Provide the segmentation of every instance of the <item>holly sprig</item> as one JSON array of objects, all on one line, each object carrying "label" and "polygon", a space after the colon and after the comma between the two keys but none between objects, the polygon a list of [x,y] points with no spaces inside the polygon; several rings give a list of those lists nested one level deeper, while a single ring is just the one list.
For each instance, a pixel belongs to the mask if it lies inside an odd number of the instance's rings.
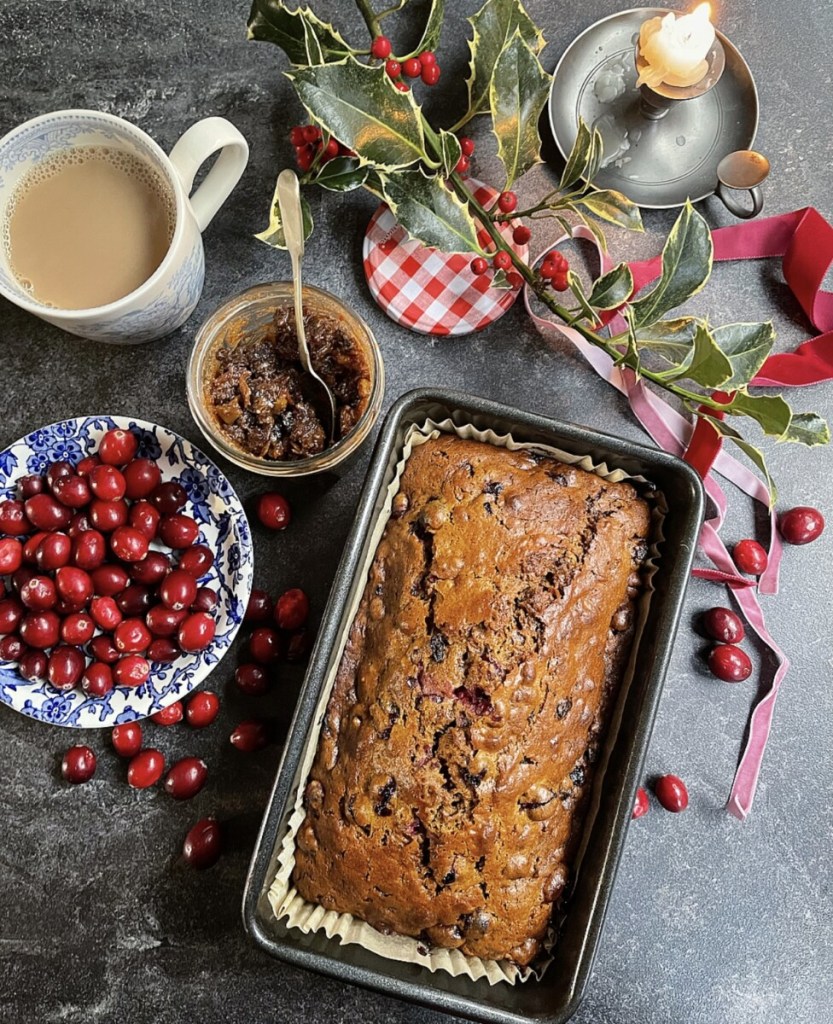
[{"label": "holly sprig", "polygon": [[[354,48],[335,27],[320,20],[309,7],[290,9],[280,0],[254,0],[248,26],[250,38],[278,44],[293,65],[286,73],[311,120],[316,143],[307,153],[303,183],[341,192],[363,187],[386,201],[407,233],[424,244],[450,252],[471,252],[477,269],[492,262],[494,287],[525,282],[550,312],[643,380],[671,395],[684,410],[701,418],[746,454],[769,478],[763,454],[727,422],[727,418],[756,422],[766,436],[811,446],[829,442],[829,425],[816,413],[795,413],[781,395],[751,393],[748,388],[775,344],[772,323],[734,323],[714,327],[706,319],[674,312],[705,287],[713,268],[713,242],[707,223],[687,202],[663,246],[661,277],[647,293],[635,296],[632,272],[624,262],[598,277],[587,290],[573,271],[563,271],[559,286],[573,301],[553,294],[553,278],[525,264],[498,229],[503,222],[555,218],[569,235],[576,223],[586,226],[606,251],[604,223],[635,231],[643,230],[639,209],[621,193],[591,186],[603,159],[601,135],[581,122],[558,187],[529,208],[517,210],[512,185],[542,158],[537,124],[552,82],[539,60],[546,41],[519,0],[488,0],[469,20],[471,28],[467,110],[450,130],[432,127],[401,74],[406,63],[434,56],[444,16],[444,0],[432,0],[417,49],[395,58],[381,23],[408,5],[402,0],[377,12],[370,0],[355,0],[372,40],[369,48]],[[473,117],[489,115],[505,177],[499,201],[489,210],[480,204],[463,176],[469,161],[457,134]],[[273,200],[269,228],[257,237],[273,245],[284,246],[277,202]],[[604,313],[617,309],[622,314],[627,330],[613,334],[603,326]],[[308,203],[305,208],[307,233],[313,229]],[[433,85],[439,71],[422,79]]]}]

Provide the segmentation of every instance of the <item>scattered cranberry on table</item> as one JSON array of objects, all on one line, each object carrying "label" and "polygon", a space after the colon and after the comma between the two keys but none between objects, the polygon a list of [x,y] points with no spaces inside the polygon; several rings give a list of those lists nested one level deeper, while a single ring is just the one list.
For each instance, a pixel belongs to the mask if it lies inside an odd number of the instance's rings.
[{"label": "scattered cranberry on table", "polygon": [[684,782],[677,775],[667,774],[658,778],[654,785],[654,792],[659,802],[665,809],[674,813],[682,812],[687,808],[689,801],[688,791]]},{"label": "scattered cranberry on table", "polygon": [[164,790],[175,799],[180,800],[190,799],[201,791],[206,781],[208,772],[207,766],[204,761],[196,757],[185,757],[173,764],[164,780]]},{"label": "scattered cranberry on table", "polygon": [[249,639],[249,652],[253,660],[264,665],[279,659],[281,650],[281,640],[279,634],[273,629],[266,627],[261,627],[254,630]]},{"label": "scattered cranberry on table", "polygon": [[270,687],[269,675],[263,665],[252,663],[245,663],[238,666],[235,673],[235,681],[238,688],[242,693],[252,696],[258,696],[267,692]]},{"label": "scattered cranberry on table", "polygon": [[276,530],[283,530],[289,525],[291,518],[291,509],[289,503],[284,496],[276,492],[266,492],[259,497],[257,503],[257,515],[260,522],[269,529]]},{"label": "scattered cranberry on table", "polygon": [[230,742],[237,749],[245,753],[255,752],[265,747],[269,741],[264,723],[256,720],[248,720],[239,723],[230,735]]},{"label": "scattered cranberry on table", "polygon": [[216,718],[220,707],[219,697],[211,691],[199,691],[190,697],[185,708],[185,714],[188,724],[194,728],[204,728],[210,725]]},{"label": "scattered cranberry on table", "polygon": [[165,759],[163,754],[155,748],[147,748],[142,750],[132,758],[128,767],[127,780],[130,786],[137,789],[149,788],[159,781],[165,769]]},{"label": "scattered cranberry on table", "polygon": [[253,588],[250,597],[244,617],[244,621],[256,623],[268,623],[272,618],[274,609],[272,600],[269,594],[265,591],[261,589]]},{"label": "scattered cranberry on table", "polygon": [[714,607],[705,613],[702,621],[705,632],[712,638],[723,643],[738,644],[744,639],[745,631],[743,624],[739,616],[728,608]]},{"label": "scattered cranberry on table", "polygon": [[650,808],[649,801],[647,793],[642,786],[637,789],[632,812],[632,819],[637,819],[647,814]]},{"label": "scattered cranberry on table", "polygon": [[732,552],[735,563],[741,572],[751,575],[759,575],[766,570],[768,562],[767,552],[760,543],[752,539],[745,539],[738,542],[734,547]]},{"label": "scattered cranberry on table", "polygon": [[96,768],[96,756],[92,749],[83,745],[77,745],[68,749],[62,758],[61,769],[62,777],[71,784],[79,784],[89,781],[94,775]]},{"label": "scattered cranberry on table", "polygon": [[276,603],[274,616],[276,624],[281,628],[290,631],[299,629],[306,623],[309,612],[309,601],[304,591],[298,588],[293,588],[281,594]]},{"label": "scattered cranberry on table", "polygon": [[802,545],[810,543],[816,540],[824,530],[825,520],[821,512],[814,508],[805,506],[799,506],[788,511],[779,517],[778,525],[782,538],[788,543],[794,545]]},{"label": "scattered cranberry on table", "polygon": [[200,821],[192,827],[186,836],[183,845],[183,857],[187,864],[195,869],[202,870],[209,868],[217,862],[222,851],[222,833],[219,823],[213,818],[208,818]]},{"label": "scattered cranberry on table", "polygon": [[138,754],[142,747],[143,735],[141,726],[138,722],[122,723],[114,727],[111,734],[112,747],[120,757],[131,758]]},{"label": "scattered cranberry on table", "polygon": [[150,720],[156,724],[163,726],[171,726],[182,721],[184,716],[183,706],[181,701],[177,701],[151,715]]},{"label": "scattered cranberry on table", "polygon": [[750,658],[743,649],[732,644],[722,644],[714,647],[708,655],[708,664],[711,672],[720,679],[727,682],[741,682],[749,678],[752,672],[752,664]]}]

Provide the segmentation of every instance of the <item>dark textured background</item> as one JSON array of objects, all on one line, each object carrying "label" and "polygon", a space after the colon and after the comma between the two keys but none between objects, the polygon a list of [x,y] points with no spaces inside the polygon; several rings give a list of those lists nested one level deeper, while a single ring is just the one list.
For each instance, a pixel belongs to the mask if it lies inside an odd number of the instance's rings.
[{"label": "dark textured background", "polygon": [[[210,784],[191,804],[175,804],[160,791],[132,792],[104,734],[70,735],[0,709],[0,1020],[11,1022],[317,1022],[335,1024],[369,1020],[440,1024],[441,1016],[281,966],[250,946],[241,927],[239,906],[248,857],[280,751],[275,746],[247,760],[226,744],[232,722],[253,713],[288,716],[300,677],[291,670],[258,710],[230,690],[233,656],[210,680],[226,699],[220,723],[204,733],[155,729],[153,736],[168,754],[201,753],[210,764]],[[577,1024],[823,1024],[833,1007],[833,902],[829,877],[833,799],[830,572],[833,527],[816,546],[786,552],[782,594],[765,602],[771,628],[791,657],[753,815],[742,825],[723,810],[756,686],[717,684],[702,668],[703,642],[687,627],[696,614],[724,596],[705,583],[693,582],[648,761],[649,772],[675,771],[688,781],[692,807],[680,817],[653,808],[630,832],[599,955]],[[81,105],[113,112],[139,124],[167,148],[196,118],[215,113],[231,118],[251,141],[251,163],[237,190],[206,233],[207,287],[194,317],[172,338],[131,351],[72,339],[0,300],[1,445],[59,417],[106,411],[153,419],[200,441],[184,400],[184,368],[197,325],[226,298],[252,283],[288,275],[288,259],[251,238],[263,226],[276,174],[290,159],[286,131],[300,115],[275,48],[245,42],[246,3],[227,0],[142,0],[117,4],[96,0],[5,0],[0,7],[0,134],[34,114]],[[434,343],[392,325],[373,304],[362,278],[359,244],[374,200],[355,194],[312,198],[317,227],[306,261],[308,278],[351,302],[374,328],[385,356],[389,401],[414,385],[444,384],[632,437],[642,436],[622,400],[562,346],[548,348],[518,308],[480,336]],[[833,148],[829,131],[833,8],[816,0],[726,0],[718,21],[750,62],[760,90],[762,117],[758,144],[774,163],[767,201],[770,213],[813,204],[829,215]],[[257,581],[272,588],[305,585],[320,612],[352,516],[368,450],[340,479],[285,486],[296,513],[290,530],[276,537],[255,526]],[[796,345],[810,330],[773,262],[718,267],[697,308],[720,320],[775,318],[782,345]],[[833,518],[833,455],[770,445],[770,457],[784,504],[817,503]],[[439,52],[443,83],[427,100],[443,124],[455,120],[464,100],[465,18],[476,0],[454,1]],[[550,70],[576,32],[618,8],[612,0],[568,4],[531,0],[528,6],[550,41],[543,60]],[[205,874],[191,873],[177,859],[189,824],[210,811],[222,816],[233,842],[219,865]],[[60,783],[56,770],[63,747],[83,737],[101,753],[95,781],[77,789]],[[654,253],[672,216],[648,213],[644,239],[611,234],[616,254]],[[748,536],[754,527],[750,503],[733,493],[727,540]],[[315,3],[358,39],[360,25],[349,0]],[[831,415],[833,388],[818,387],[799,394],[800,405]],[[478,125],[478,173],[497,176],[485,125]],[[522,194],[541,195],[553,172],[542,166],[523,179]],[[262,484],[219,460],[245,500]],[[730,220],[713,200],[700,206],[715,226]],[[409,15],[395,35],[404,44],[418,20]]]}]

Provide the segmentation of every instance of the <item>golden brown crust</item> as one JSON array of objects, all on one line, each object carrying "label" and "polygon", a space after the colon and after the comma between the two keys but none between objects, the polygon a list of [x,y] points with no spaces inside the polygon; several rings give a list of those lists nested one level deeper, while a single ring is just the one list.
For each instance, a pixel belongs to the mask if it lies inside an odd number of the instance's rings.
[{"label": "golden brown crust", "polygon": [[564,891],[608,694],[618,681],[632,632],[634,575],[645,555],[649,520],[648,506],[627,483],[614,484],[551,459],[446,435],[415,448],[405,467],[391,519],[380,542],[337,675],[305,794],[307,816],[298,834],[294,883],[305,900],[362,918],[380,930],[411,935],[479,957],[528,964],[540,953],[553,906]]}]

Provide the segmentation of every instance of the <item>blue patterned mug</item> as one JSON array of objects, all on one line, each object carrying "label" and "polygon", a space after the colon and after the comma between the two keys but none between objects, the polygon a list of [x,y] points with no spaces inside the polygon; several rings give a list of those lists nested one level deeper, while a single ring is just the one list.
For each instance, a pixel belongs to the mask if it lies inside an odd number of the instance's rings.
[{"label": "blue patterned mug", "polygon": [[[176,205],[175,227],[169,249],[158,268],[142,285],[117,301],[95,308],[63,310],[37,302],[16,280],[10,268],[7,245],[0,246],[0,293],[18,306],[71,333],[88,339],[117,344],[131,344],[152,341],[172,332],[188,318],[199,300],[204,280],[204,254],[201,234],[234,188],[248,163],[248,146],[244,137],[228,120],[211,116],[192,125],[173,147],[169,156],[142,130],[115,115],[87,110],[67,110],[41,115],[17,127],[0,140],[0,223],[6,231],[8,204],[20,179],[43,159],[75,147],[99,145],[126,151],[151,165],[169,186]],[[200,186],[190,195],[195,175],[203,161],[219,150],[220,155]]]}]

